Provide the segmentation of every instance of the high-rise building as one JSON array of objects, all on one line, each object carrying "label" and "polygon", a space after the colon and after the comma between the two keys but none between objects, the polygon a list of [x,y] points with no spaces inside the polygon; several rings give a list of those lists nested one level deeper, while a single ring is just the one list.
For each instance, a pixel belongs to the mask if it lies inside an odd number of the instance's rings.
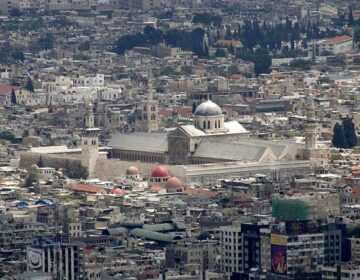
[{"label": "high-rise building", "polygon": [[245,224],[245,223],[238,227],[232,226],[221,227],[221,237],[220,241],[221,245],[222,265],[221,264],[222,271],[230,276],[235,273],[248,272],[252,269],[261,267],[261,241],[260,237],[262,228],[263,229],[269,228],[269,224]]}]

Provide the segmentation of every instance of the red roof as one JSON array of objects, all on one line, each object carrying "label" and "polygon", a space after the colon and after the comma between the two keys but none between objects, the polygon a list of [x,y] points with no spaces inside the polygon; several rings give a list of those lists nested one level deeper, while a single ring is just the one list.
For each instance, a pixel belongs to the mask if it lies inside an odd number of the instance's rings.
[{"label": "red roof", "polygon": [[162,165],[159,165],[155,166],[151,173],[151,177],[156,178],[161,178],[170,177],[168,170],[163,166]]},{"label": "red roof", "polygon": [[94,185],[78,184],[76,186],[75,184],[72,188],[73,191],[81,192],[92,193],[98,193],[101,189],[101,187]]},{"label": "red roof", "polygon": [[10,85],[0,85],[0,95],[6,95],[11,94],[11,93],[13,89],[15,90],[16,88]]},{"label": "red roof", "polygon": [[330,39],[329,38],[329,42],[333,43],[331,44],[336,44],[344,42],[351,40],[352,40],[352,37],[347,35],[343,35],[341,36],[337,36]]},{"label": "red roof", "polygon": [[125,191],[119,188],[114,188],[116,189],[111,190],[111,194],[113,194],[117,196],[123,196],[125,195]]}]

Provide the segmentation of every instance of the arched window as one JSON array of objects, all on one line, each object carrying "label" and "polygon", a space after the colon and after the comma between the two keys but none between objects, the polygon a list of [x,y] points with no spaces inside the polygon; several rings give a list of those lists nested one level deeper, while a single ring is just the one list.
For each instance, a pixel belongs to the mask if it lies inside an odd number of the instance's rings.
[{"label": "arched window", "polygon": [[144,114],[143,119],[146,120],[147,120],[147,116],[148,115]]},{"label": "arched window", "polygon": [[219,119],[218,122],[218,128],[221,128],[221,123]]},{"label": "arched window", "polygon": [[143,110],[146,111],[147,111],[147,107],[145,105]]},{"label": "arched window", "polygon": [[204,119],[203,124],[203,128],[206,129],[206,121]]},{"label": "arched window", "polygon": [[211,127],[211,124],[209,119],[208,124],[208,129],[212,128]]},{"label": "arched window", "polygon": [[155,109],[156,109],[154,105],[152,106],[151,107],[151,111],[155,111]]},{"label": "arched window", "polygon": [[217,121],[215,119],[215,128],[217,128]]},{"label": "arched window", "polygon": [[156,118],[155,114],[152,114],[151,116],[151,120],[155,120]]}]

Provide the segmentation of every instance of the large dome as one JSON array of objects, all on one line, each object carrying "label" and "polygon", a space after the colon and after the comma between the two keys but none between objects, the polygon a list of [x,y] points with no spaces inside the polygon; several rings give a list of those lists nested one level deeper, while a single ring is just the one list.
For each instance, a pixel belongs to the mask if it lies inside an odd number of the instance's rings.
[{"label": "large dome", "polygon": [[151,173],[151,177],[154,178],[163,178],[170,177],[168,170],[163,166],[162,165],[159,165],[155,166]]},{"label": "large dome", "polygon": [[165,185],[165,188],[168,189],[181,189],[183,188],[183,184],[182,184],[181,180],[176,177],[172,177],[170,178],[169,178]]},{"label": "large dome", "polygon": [[127,168],[126,171],[126,175],[129,176],[135,176],[140,174],[140,172],[138,168],[134,166],[131,166]]},{"label": "large dome", "polygon": [[216,104],[210,100],[207,100],[199,105],[196,109],[194,113],[195,116],[215,116],[222,115],[222,111],[220,107]]}]

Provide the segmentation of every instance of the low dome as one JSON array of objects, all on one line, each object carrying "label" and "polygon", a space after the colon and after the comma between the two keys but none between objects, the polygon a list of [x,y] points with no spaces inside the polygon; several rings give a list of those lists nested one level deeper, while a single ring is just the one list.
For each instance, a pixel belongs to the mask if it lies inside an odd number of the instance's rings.
[{"label": "low dome", "polygon": [[39,169],[38,165],[34,163],[35,164],[33,164],[29,167],[32,169]]},{"label": "low dome", "polygon": [[208,100],[202,103],[198,106],[197,107],[194,113],[195,116],[215,116],[222,115],[222,111],[220,107],[215,103],[210,100]]},{"label": "low dome", "polygon": [[170,176],[168,171],[165,167],[161,165],[158,165],[154,167],[151,173],[151,177],[156,178],[163,178],[168,177]]},{"label": "low dome", "polygon": [[126,175],[131,176],[139,175],[140,173],[139,169],[138,168],[134,166],[131,166],[127,168],[126,171]]},{"label": "low dome", "polygon": [[125,192],[125,191],[119,188],[114,188],[116,189],[111,190],[111,194],[113,194],[117,196],[124,196]]},{"label": "low dome", "polygon": [[165,185],[165,188],[168,189],[181,189],[183,188],[183,184],[181,180],[176,177],[173,177],[169,178]]}]

